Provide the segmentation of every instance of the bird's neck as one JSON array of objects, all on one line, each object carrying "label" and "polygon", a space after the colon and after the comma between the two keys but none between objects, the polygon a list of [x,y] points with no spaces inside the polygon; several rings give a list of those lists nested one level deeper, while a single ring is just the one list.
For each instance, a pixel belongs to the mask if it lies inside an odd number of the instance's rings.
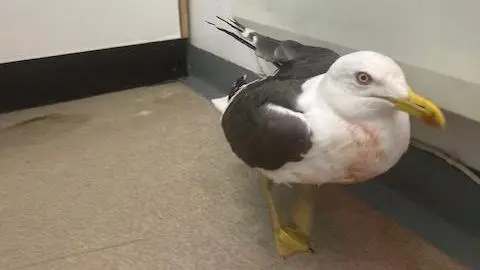
[{"label": "bird's neck", "polygon": [[323,105],[323,101],[322,97],[318,94],[318,89],[320,89],[322,81],[324,77],[324,74],[322,74],[309,79],[302,86],[303,92],[298,101],[298,105],[302,110],[307,111],[314,110],[319,107]]}]

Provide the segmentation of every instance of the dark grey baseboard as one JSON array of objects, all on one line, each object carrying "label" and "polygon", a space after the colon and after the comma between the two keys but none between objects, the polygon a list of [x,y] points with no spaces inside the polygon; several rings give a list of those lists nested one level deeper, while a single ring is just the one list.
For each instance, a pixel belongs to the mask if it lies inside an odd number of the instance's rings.
[{"label": "dark grey baseboard", "polygon": [[4,112],[88,97],[95,95],[174,80],[187,75],[187,39],[182,39],[171,40],[105,49],[8,63],[0,64],[0,112]]},{"label": "dark grey baseboard", "polygon": [[[441,159],[423,151],[412,147],[398,164],[390,171],[377,179],[361,184],[348,186],[347,189],[406,227],[410,229],[451,256],[472,269],[480,269],[480,186],[472,181],[464,174]],[[188,50],[189,77],[185,82],[209,99],[226,95],[233,81],[245,73],[251,80],[258,78],[256,74],[203,50],[190,46]]]}]

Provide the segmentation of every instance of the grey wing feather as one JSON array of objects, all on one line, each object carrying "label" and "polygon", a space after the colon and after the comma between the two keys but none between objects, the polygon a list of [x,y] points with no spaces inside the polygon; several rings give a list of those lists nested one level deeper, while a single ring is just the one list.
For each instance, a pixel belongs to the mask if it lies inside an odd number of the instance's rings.
[{"label": "grey wing feather", "polygon": [[340,56],[339,54],[327,48],[303,45],[295,41],[285,41],[280,47],[279,54],[286,55],[290,61],[286,62],[280,67],[278,73],[275,75],[279,78],[294,79],[307,79],[327,72],[330,67]]},{"label": "grey wing feather", "polygon": [[235,154],[249,166],[272,170],[280,168],[288,162],[296,162],[302,160],[304,155],[312,146],[310,130],[307,123],[295,115],[285,114],[268,108],[268,104],[274,104],[297,112],[294,101],[298,93],[296,85],[289,82],[270,79],[258,83],[240,92],[230,103],[222,118],[222,126],[226,138]]},{"label": "grey wing feather", "polygon": [[265,60],[274,64],[279,69],[278,76],[288,76],[300,79],[304,78],[309,78],[326,72],[329,68],[340,56],[334,51],[327,48],[304,45],[298,42],[291,40],[278,40],[259,33],[247,28],[236,20],[232,18],[226,19],[217,16],[217,18],[224,22],[235,30],[229,31],[214,24],[210,23],[222,32],[226,33],[253,50],[257,56]]}]

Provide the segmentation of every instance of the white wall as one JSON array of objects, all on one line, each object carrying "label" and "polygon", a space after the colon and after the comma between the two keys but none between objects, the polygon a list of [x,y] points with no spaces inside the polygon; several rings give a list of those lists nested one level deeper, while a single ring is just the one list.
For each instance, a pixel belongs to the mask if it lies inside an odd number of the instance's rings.
[{"label": "white wall", "polygon": [[86,0],[78,1],[56,0],[1,0],[0,5],[0,63],[92,50],[171,39],[180,37],[178,0]]}]

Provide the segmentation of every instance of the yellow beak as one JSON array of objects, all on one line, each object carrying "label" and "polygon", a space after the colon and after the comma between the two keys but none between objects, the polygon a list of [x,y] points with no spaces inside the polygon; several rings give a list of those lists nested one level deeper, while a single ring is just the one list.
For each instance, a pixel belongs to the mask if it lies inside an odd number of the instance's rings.
[{"label": "yellow beak", "polygon": [[395,99],[392,101],[398,109],[418,118],[425,123],[432,126],[443,128],[445,127],[446,120],[442,112],[436,104],[426,98],[419,95],[410,90],[407,99]]}]

